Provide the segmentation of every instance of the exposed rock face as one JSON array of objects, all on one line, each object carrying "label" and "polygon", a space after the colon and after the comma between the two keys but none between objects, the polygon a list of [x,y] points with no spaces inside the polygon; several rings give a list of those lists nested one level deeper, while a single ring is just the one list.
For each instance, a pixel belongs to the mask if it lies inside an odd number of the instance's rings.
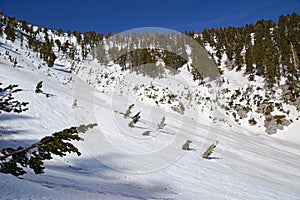
[{"label": "exposed rock face", "polygon": [[172,110],[182,115],[184,114],[184,108],[181,108],[183,107],[179,105],[177,106],[175,106],[175,105],[171,107]]},{"label": "exposed rock face", "polygon": [[293,105],[298,109],[300,109],[300,99],[298,99],[300,98],[296,99],[296,101],[291,104]]},{"label": "exposed rock face", "polygon": [[291,122],[288,120],[287,120],[285,115],[277,115],[273,116],[270,115],[266,116],[265,123],[266,133],[270,135],[272,134],[276,134],[277,130],[277,129],[282,130],[283,130],[284,126],[286,126],[290,125]]},{"label": "exposed rock face", "polygon": [[291,103],[290,104],[294,106],[298,109],[300,109],[300,100],[299,98],[295,98],[292,96],[291,95],[291,88],[286,84],[284,85],[282,85],[279,87],[282,91],[282,98],[287,101]]},{"label": "exposed rock face", "polygon": [[267,116],[270,115],[270,114],[273,110],[273,103],[271,102],[266,102],[268,101],[261,103],[257,108],[257,113],[261,113],[267,115]]},{"label": "exposed rock face", "polygon": [[238,104],[237,105],[236,104],[234,108],[237,112],[237,113],[240,117],[241,118],[246,118],[247,116],[247,114],[248,112],[246,108]]}]

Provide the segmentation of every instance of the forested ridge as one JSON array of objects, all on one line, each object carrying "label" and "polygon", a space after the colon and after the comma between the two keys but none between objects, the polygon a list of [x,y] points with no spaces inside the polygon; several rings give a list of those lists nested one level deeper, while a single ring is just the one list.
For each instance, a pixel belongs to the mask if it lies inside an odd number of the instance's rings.
[{"label": "forested ridge", "polygon": [[270,88],[283,82],[289,86],[288,88],[291,93],[292,101],[299,97],[299,78],[300,36],[300,16],[295,13],[288,15],[283,15],[279,17],[278,22],[274,22],[270,20],[260,20],[253,24],[238,28],[234,27],[210,29],[205,29],[201,32],[185,32],[203,45],[209,45],[213,48],[216,61],[220,66],[221,62],[222,56],[227,55],[226,67],[240,71],[244,65],[245,67],[245,74],[263,76],[266,81],[266,85]]},{"label": "forested ridge", "polygon": [[[213,50],[211,54],[217,64],[221,66],[221,60],[225,58],[225,67],[238,71],[244,69],[244,73],[249,76],[249,80],[253,80],[253,75],[263,76],[265,79],[266,86],[271,89],[275,86],[286,85],[289,92],[289,97],[285,99],[288,101],[295,101],[299,96],[299,70],[300,44],[299,40],[300,36],[300,16],[296,13],[280,16],[277,22],[269,20],[260,20],[253,24],[248,24],[242,27],[233,27],[205,29],[202,31],[186,31],[185,34],[191,37],[204,47],[210,46]],[[4,17],[1,12],[0,34],[5,33],[8,40],[14,41],[16,37],[20,38],[22,47],[25,36],[28,42],[26,47],[38,52],[41,59],[45,61],[49,67],[52,67],[56,58],[53,47],[66,54],[66,56],[73,60],[85,59],[89,53],[98,58],[102,56],[95,53],[95,47],[100,44],[103,44],[103,40],[113,36],[111,32],[104,34],[93,31],[88,31],[81,33],[75,30],[71,32],[69,29],[66,33],[61,29],[53,31],[58,36],[66,34],[70,37],[75,35],[77,43],[81,48],[77,49],[75,44],[67,40],[63,43],[59,40],[54,40],[48,36],[48,29],[40,27],[35,28],[23,20],[17,20],[13,17]],[[114,60],[117,63],[125,70],[129,67],[155,62],[158,59],[162,59],[164,63],[176,71],[181,66],[188,60],[168,51],[163,51],[153,48],[139,49],[127,53]],[[109,54],[113,54],[117,47],[113,45],[104,56],[104,60],[108,61],[110,57]],[[201,74],[193,70],[194,80],[201,78]],[[180,44],[181,52],[185,53],[184,44]],[[141,68],[134,68],[136,72],[141,72]],[[40,38],[40,33],[43,33],[43,38]],[[153,70],[148,73],[153,73]]]}]

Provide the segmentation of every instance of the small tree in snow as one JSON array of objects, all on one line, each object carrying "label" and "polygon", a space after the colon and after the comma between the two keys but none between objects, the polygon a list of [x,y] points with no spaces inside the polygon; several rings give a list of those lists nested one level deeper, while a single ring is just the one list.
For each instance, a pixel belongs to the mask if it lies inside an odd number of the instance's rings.
[{"label": "small tree in snow", "polygon": [[[27,102],[19,102],[19,101],[14,99],[13,94],[19,92],[23,90],[21,89],[17,89],[18,85],[12,85],[12,84],[6,87],[1,87],[0,88],[0,113],[3,112],[14,112],[19,113],[27,110],[28,109],[24,107],[29,103]],[[3,84],[1,83],[0,83],[0,86]]]},{"label": "small tree in snow", "polygon": [[131,104],[128,108],[124,114],[125,119],[126,118],[131,114],[131,110],[134,106],[134,104]]},{"label": "small tree in snow", "polygon": [[38,82],[38,84],[36,86],[35,93],[43,93],[42,88],[43,81],[42,81]]},{"label": "small tree in snow", "polygon": [[151,131],[147,130],[149,131],[142,132],[144,133],[141,135],[146,136],[150,135]]},{"label": "small tree in snow", "polygon": [[167,124],[165,122],[165,118],[164,116],[161,120],[161,122],[157,124],[158,128],[159,129],[163,129]]},{"label": "small tree in snow", "polygon": [[77,99],[75,99],[72,105],[72,107],[74,110],[77,106]]},{"label": "small tree in snow", "polygon": [[190,150],[189,146],[191,142],[192,144],[192,141],[191,140],[187,140],[185,143],[184,145],[183,143],[182,150]]},{"label": "small tree in snow", "polygon": [[140,112],[139,112],[134,116],[133,115],[132,120],[133,121],[129,122],[129,125],[128,123],[129,127],[133,128],[135,124],[139,121],[140,117]]},{"label": "small tree in snow", "polygon": [[211,144],[206,151],[202,154],[202,158],[207,159],[209,159],[209,157],[213,152],[213,151],[217,145],[218,143],[218,141],[216,141],[216,143]]}]

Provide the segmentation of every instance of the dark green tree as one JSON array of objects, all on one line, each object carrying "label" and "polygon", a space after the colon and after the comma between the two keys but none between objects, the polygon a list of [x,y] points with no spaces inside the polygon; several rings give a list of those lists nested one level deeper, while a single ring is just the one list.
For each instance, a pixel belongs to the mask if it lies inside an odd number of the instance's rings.
[{"label": "dark green tree", "polygon": [[135,124],[139,121],[140,117],[140,112],[137,113],[137,114],[132,117],[132,121],[130,121],[128,125],[129,125],[129,127],[133,128]]},{"label": "dark green tree", "polygon": [[35,93],[43,93],[42,88],[43,81],[42,81],[38,82],[38,84],[36,86]]},{"label": "dark green tree", "polygon": [[17,176],[23,175],[26,173],[25,169],[29,168],[33,170],[35,174],[40,174],[44,173],[44,161],[53,159],[53,155],[57,155],[63,157],[67,155],[67,153],[76,153],[79,157],[81,154],[79,151],[70,141],[79,141],[83,140],[79,135],[79,133],[83,133],[97,125],[98,124],[91,124],[87,125],[82,125],[78,127],[72,127],[55,133],[50,136],[47,136],[43,138],[38,142],[26,147],[19,147],[15,149],[10,147],[2,149],[0,152],[0,173],[11,174]]},{"label": "dark green tree", "polygon": [[15,29],[16,23],[15,18],[11,17],[8,17],[8,18],[4,32],[6,35],[6,39],[11,40],[13,42],[15,41],[16,35],[16,27]]},{"label": "dark green tree", "polygon": [[129,115],[131,114],[131,111],[134,106],[134,104],[131,104],[127,109],[124,114],[125,119],[126,118],[130,116]]},{"label": "dark green tree", "polygon": [[[29,102],[21,102],[17,100],[14,99],[13,94],[20,92],[22,90],[18,88],[18,85],[14,85],[12,84],[5,87],[1,87],[0,88],[0,113],[3,112],[14,112],[19,113],[27,110],[27,108],[25,108],[28,103]],[[2,84],[3,83],[0,83],[0,87]]]},{"label": "dark green tree", "polygon": [[216,147],[218,143],[218,141],[216,141],[216,143],[211,144],[206,151],[202,154],[202,158],[207,159],[209,159],[210,155],[214,152],[213,151]]},{"label": "dark green tree", "polygon": [[252,56],[252,46],[250,46],[246,51],[245,55],[246,69],[246,73],[250,74],[254,73],[253,59]]}]

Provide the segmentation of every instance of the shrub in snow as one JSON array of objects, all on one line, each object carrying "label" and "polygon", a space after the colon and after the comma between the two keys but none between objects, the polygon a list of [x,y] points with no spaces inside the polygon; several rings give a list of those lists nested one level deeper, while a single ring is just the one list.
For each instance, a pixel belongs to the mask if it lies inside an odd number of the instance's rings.
[{"label": "shrub in snow", "polygon": [[252,126],[256,125],[257,123],[255,119],[254,118],[250,118],[252,119],[249,119],[249,124]]},{"label": "shrub in snow", "polygon": [[152,131],[145,131],[145,133],[144,131],[142,135],[144,136],[148,136],[151,132]]},{"label": "shrub in snow", "polygon": [[75,99],[72,105],[72,107],[74,110],[77,106],[77,99]]},{"label": "shrub in snow", "polygon": [[132,128],[133,128],[135,124],[139,121],[140,117],[140,112],[138,112],[134,117],[133,115],[132,120],[133,121],[129,122],[128,126]]},{"label": "shrub in snow", "polygon": [[211,144],[206,151],[202,154],[202,158],[207,159],[209,159],[209,157],[213,152],[213,151],[217,145],[218,143],[218,141],[216,141],[216,143]]},{"label": "shrub in snow", "polygon": [[134,106],[134,104],[131,104],[127,109],[125,113],[124,114],[125,119],[126,118],[131,114],[131,110]]},{"label": "shrub in snow", "polygon": [[41,81],[37,83],[39,84],[36,85],[35,93],[43,93],[42,88],[41,90],[43,81]]},{"label": "shrub in snow", "polygon": [[192,144],[192,141],[191,140],[187,140],[185,143],[184,145],[183,143],[182,150],[189,150],[190,149],[189,146],[191,142]]},{"label": "shrub in snow", "polygon": [[163,129],[167,124],[165,122],[165,118],[164,116],[161,120],[161,122],[156,125],[158,125],[158,129]]}]

